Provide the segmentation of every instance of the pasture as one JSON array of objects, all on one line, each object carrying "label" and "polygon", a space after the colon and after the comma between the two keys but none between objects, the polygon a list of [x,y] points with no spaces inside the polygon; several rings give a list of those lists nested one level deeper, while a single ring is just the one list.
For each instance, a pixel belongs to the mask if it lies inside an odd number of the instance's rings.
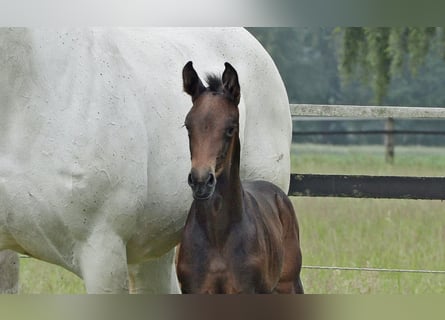
[{"label": "pasture", "polygon": [[[353,199],[341,198],[299,198],[294,197],[293,201],[298,215],[301,231],[303,258],[303,265],[308,265],[410,269],[445,270],[445,249],[443,245],[445,238],[445,205],[442,201]],[[360,174],[423,176],[442,176],[445,171],[445,150],[437,148],[405,147],[397,147],[394,165],[385,163],[383,146],[361,147],[343,147],[300,145],[293,147],[293,172],[303,173]],[[445,293],[445,274],[389,273],[384,272],[323,270],[302,269],[302,277],[307,293],[385,293],[390,294]]]},{"label": "pasture", "polygon": [[[401,269],[416,269],[445,270],[445,203],[438,201],[412,200],[389,200],[292,197],[299,220],[304,265],[392,268]],[[380,146],[352,147],[309,145],[294,145],[292,149],[292,172],[311,173],[393,175],[430,176],[443,176],[445,171],[445,150],[438,148],[414,147],[397,147],[394,164],[387,164],[384,160],[384,148]],[[389,273],[384,272],[323,270],[302,269],[302,279],[306,293],[355,293],[392,294],[445,293],[445,274]],[[20,288],[22,294],[33,293],[65,293],[76,294],[85,292],[82,282],[74,275],[58,267],[29,258],[23,258],[20,262]]]}]

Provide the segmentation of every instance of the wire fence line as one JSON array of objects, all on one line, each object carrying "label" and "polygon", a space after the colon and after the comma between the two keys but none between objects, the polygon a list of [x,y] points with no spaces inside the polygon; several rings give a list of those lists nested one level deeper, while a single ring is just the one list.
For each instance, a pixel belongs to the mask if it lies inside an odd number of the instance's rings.
[{"label": "wire fence line", "polygon": [[[399,269],[383,268],[361,267],[349,267],[329,266],[303,265],[302,267],[303,269],[322,270],[328,270],[335,271],[333,270],[346,271],[354,271],[377,272],[382,272],[403,273],[412,273],[435,274],[445,274],[445,270],[433,270],[411,269]],[[29,256],[22,254],[18,256],[21,258],[33,258]]]},{"label": "wire fence line", "polygon": [[301,267],[305,269],[326,270],[331,270],[350,271],[354,271],[377,272],[381,272],[404,273],[413,273],[434,274],[445,274],[445,270],[433,270],[411,269],[397,269],[383,268],[361,267],[349,267],[327,266],[312,266],[306,265]]}]

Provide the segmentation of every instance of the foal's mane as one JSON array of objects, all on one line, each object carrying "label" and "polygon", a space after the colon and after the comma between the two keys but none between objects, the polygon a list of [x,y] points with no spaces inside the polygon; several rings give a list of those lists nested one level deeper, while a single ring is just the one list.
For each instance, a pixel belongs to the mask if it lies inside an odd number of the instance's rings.
[{"label": "foal's mane", "polygon": [[216,74],[206,74],[206,79],[205,79],[208,85],[208,86],[207,90],[217,93],[223,93],[223,85],[222,80],[220,75]]}]

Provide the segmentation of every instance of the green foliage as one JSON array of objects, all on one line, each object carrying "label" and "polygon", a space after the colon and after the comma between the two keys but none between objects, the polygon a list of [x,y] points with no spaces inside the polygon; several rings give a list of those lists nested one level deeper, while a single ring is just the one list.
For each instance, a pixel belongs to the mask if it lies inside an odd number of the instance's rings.
[{"label": "green foliage", "polygon": [[[432,87],[442,82],[445,66],[445,33],[443,28],[429,27],[385,27],[375,28],[355,27],[339,28],[252,28],[248,29],[263,45],[273,58],[282,76],[288,91],[290,101],[294,103],[361,104],[384,104],[389,102],[400,105],[445,105],[445,90],[437,90],[432,94],[422,94],[418,85],[422,82]],[[405,94],[396,94],[396,92],[417,92],[415,101],[405,99]],[[428,89],[422,86],[422,90]]]},{"label": "green foliage", "polygon": [[[445,75],[445,33],[442,28],[416,28],[412,27],[380,28],[342,28],[252,28],[248,29],[263,45],[270,53],[282,76],[291,103],[370,105],[377,104],[408,106],[445,106],[445,91],[442,86]],[[383,122],[344,122],[325,121],[321,122],[295,122],[293,127],[297,130],[340,130],[383,129]],[[346,144],[368,143],[377,144],[382,143],[383,139],[381,135],[361,135],[333,136],[307,136],[298,138],[299,142]],[[433,135],[396,136],[396,143],[411,144],[445,145],[445,140]],[[397,129],[443,130],[445,121],[428,122],[424,121],[400,121],[396,120]]]},{"label": "green foliage", "polygon": [[259,40],[270,54],[275,62],[284,80],[288,93],[290,101],[297,101],[303,103],[339,103],[341,100],[341,84],[338,77],[336,50],[336,43],[332,37],[332,28],[249,28],[248,30]]},{"label": "green foliage", "polygon": [[388,44],[388,53],[391,58],[391,61],[389,73],[394,75],[398,73],[402,69],[403,65],[404,57],[404,51],[406,51],[406,44],[403,38],[405,30],[404,28],[397,27],[395,28],[391,28],[389,33]]},{"label": "green foliage", "polygon": [[342,45],[340,51],[340,55],[339,70],[342,77],[347,80],[353,75],[356,68],[361,70],[361,80],[365,83],[370,83],[374,91],[375,103],[381,104],[388,91],[388,87],[392,78],[398,74],[404,67],[405,60],[408,60],[408,65],[412,74],[416,74],[420,66],[423,65],[432,45],[440,40],[437,34],[442,34],[442,43],[444,41],[442,30],[432,27],[423,28],[417,27],[395,28],[383,27],[375,28],[352,27],[348,28],[338,28],[337,33],[342,37]]}]

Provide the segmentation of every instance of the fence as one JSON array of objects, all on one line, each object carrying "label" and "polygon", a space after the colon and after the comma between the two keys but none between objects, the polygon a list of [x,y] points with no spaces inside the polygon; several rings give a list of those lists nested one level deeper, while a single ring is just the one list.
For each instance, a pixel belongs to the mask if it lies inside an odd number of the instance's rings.
[{"label": "fence", "polygon": [[[336,118],[328,117],[295,117],[294,120],[300,121],[307,120],[311,121],[315,120],[342,121],[342,120],[353,121],[373,120],[381,121],[385,121],[385,128],[382,130],[355,130],[349,131],[341,130],[307,131],[293,131],[293,139],[297,139],[302,136],[324,136],[323,140],[329,136],[355,136],[384,135],[385,159],[388,163],[394,163],[395,135],[436,135],[445,135],[445,131],[441,130],[415,130],[411,129],[407,130],[395,130],[395,123],[393,115],[397,115],[398,119],[403,118],[427,120],[433,118],[433,120],[444,120],[437,117],[441,112],[440,108],[422,108],[400,107],[377,107],[355,106],[332,106],[326,105],[322,106],[316,105],[294,105],[302,108],[306,114],[309,112],[316,114],[324,113],[333,114]],[[360,117],[353,117],[345,119],[345,115],[349,115],[354,113]],[[323,110],[315,110],[321,108]]]},{"label": "fence", "polygon": [[[345,175],[324,175],[291,173],[289,196],[337,197],[370,198],[411,199],[428,199],[445,200],[445,177],[415,177],[381,176]],[[388,119],[401,118],[445,118],[445,108],[392,107],[384,106],[361,106],[327,105],[290,104],[291,116],[304,117],[336,117],[359,118],[384,118]],[[302,266],[307,269],[330,270],[387,272],[410,273],[445,274],[445,270],[421,270],[401,269],[325,266]],[[377,133],[391,134],[391,119],[384,130]],[[384,140],[386,145],[391,151],[391,137]],[[444,131],[438,134],[445,134]]]},{"label": "fence", "polygon": [[[445,177],[416,177],[382,176],[333,175],[320,175],[292,173],[290,183],[289,195],[296,196],[337,197],[370,198],[413,199],[426,199],[445,200]],[[340,117],[368,119],[375,118],[389,119],[402,118],[423,118],[441,118],[445,119],[445,108],[407,107],[369,106],[325,105],[297,104],[290,104],[291,116],[306,117]],[[390,128],[386,128],[385,133],[391,132]],[[390,150],[394,147],[388,142]],[[393,140],[387,137],[387,141]],[[440,131],[440,135],[445,133]]]},{"label": "fence", "polygon": [[431,107],[410,107],[388,106],[361,106],[339,105],[326,105],[304,104],[290,104],[291,116],[305,116],[328,117],[342,117],[365,118],[445,118],[445,108]]}]

